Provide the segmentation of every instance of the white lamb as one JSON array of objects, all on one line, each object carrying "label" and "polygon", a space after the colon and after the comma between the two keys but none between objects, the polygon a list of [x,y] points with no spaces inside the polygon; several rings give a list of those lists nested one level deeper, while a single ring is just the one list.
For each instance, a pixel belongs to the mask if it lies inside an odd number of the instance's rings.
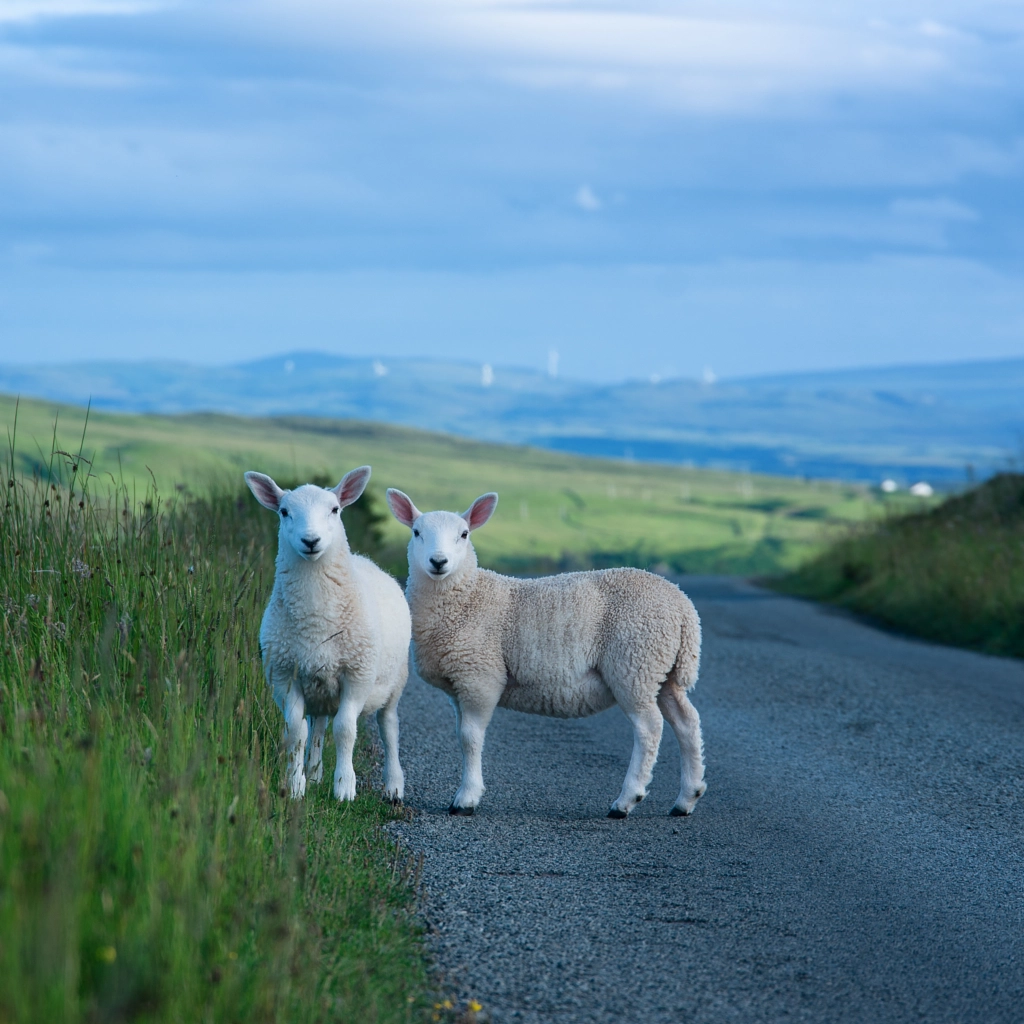
[{"label": "white lamb", "polygon": [[422,514],[404,493],[390,488],[386,495],[394,516],[411,529],[407,594],[412,613],[415,665],[421,676],[452,698],[463,752],[463,777],[449,810],[453,814],[472,814],[484,792],[481,761],[485,732],[496,706],[547,716],[582,718],[618,703],[634,727],[634,749],[622,789],[608,816],[623,819],[645,797],[660,743],[664,717],[674,730],[681,751],[681,788],[671,814],[688,815],[706,789],[699,715],[685,694],[697,680],[701,638],[699,618],[693,604],[675,585],[653,574],[630,568],[574,573],[529,580],[513,579],[478,567],[470,533],[488,521],[499,499],[493,492],[482,496],[461,516],[443,510]]},{"label": "white lamb", "polygon": [[411,625],[408,607],[397,582],[365,557],[351,553],[340,511],[358,499],[370,478],[370,467],[364,466],[350,471],[334,490],[308,484],[284,492],[268,475],[247,471],[245,480],[259,502],[280,515],[279,538],[274,587],[261,624],[260,644],[266,678],[285,717],[288,786],[292,798],[302,798],[306,785],[303,758],[310,729],[305,715],[315,716],[308,768],[311,782],[322,779],[322,748],[328,717],[333,717],[337,761],[333,794],[342,801],[355,799],[357,782],[351,761],[359,715],[375,713],[385,753],[384,784],[386,797],[399,802],[404,796],[404,777],[399,758],[398,703],[407,680]]}]

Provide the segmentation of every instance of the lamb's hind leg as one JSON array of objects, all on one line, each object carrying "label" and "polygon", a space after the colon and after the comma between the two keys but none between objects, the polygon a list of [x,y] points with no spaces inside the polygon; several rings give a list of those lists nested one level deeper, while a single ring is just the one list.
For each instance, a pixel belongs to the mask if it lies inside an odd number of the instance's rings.
[{"label": "lamb's hind leg", "polygon": [[296,686],[291,686],[286,694],[283,706],[285,720],[284,745],[287,757],[287,783],[290,796],[294,799],[299,799],[304,796],[306,785],[306,777],[304,771],[304,758],[309,729],[305,714],[304,698],[300,689]]},{"label": "lamb's hind leg", "polygon": [[704,779],[703,745],[698,712],[681,688],[667,682],[662,688],[658,697],[658,705],[674,732],[680,748],[681,768],[681,786],[678,798],[670,813],[676,816],[690,815],[699,799],[707,789]]},{"label": "lamb's hind leg", "polygon": [[651,778],[661,739],[663,724],[662,715],[653,704],[632,710],[623,709],[633,726],[634,732],[634,747],[630,763],[621,792],[608,813],[610,818],[625,818],[634,807],[645,798]]},{"label": "lamb's hind leg", "polygon": [[307,780],[313,783],[318,783],[322,780],[323,772],[323,764],[322,760],[324,741],[328,719],[327,715],[313,718],[313,726],[307,756],[306,770]]},{"label": "lamb's hind leg", "polygon": [[399,758],[399,721],[397,712],[398,698],[397,696],[377,712],[377,724],[384,750],[384,789],[386,798],[394,802],[401,802],[404,796],[404,775]]}]

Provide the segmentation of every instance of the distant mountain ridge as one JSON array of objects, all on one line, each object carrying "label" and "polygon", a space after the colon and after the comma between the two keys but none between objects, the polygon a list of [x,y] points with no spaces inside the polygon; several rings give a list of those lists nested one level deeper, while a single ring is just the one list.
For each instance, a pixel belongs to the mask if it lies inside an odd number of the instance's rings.
[{"label": "distant mountain ridge", "polygon": [[254,416],[309,415],[386,421],[480,438],[597,455],[693,464],[747,471],[876,480],[884,475],[940,482],[962,480],[968,465],[981,476],[1006,465],[1024,445],[1024,359],[944,365],[863,369],[729,380],[708,384],[685,379],[597,385],[520,368],[423,359],[368,359],[301,351],[232,366],[204,367],[169,361],[137,363],[89,362],[52,366],[0,365],[0,391],[117,411],[174,413],[207,410]]}]

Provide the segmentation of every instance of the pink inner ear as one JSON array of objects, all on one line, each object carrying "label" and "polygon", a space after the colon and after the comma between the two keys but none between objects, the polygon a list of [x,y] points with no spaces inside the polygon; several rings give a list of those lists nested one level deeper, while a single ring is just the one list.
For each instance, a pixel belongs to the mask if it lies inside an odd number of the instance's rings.
[{"label": "pink inner ear", "polygon": [[387,500],[390,508],[398,521],[407,526],[411,526],[416,517],[415,511],[411,501],[405,494],[390,488],[387,493]]},{"label": "pink inner ear", "polygon": [[366,486],[371,472],[368,468],[360,468],[349,473],[342,481],[338,493],[339,500],[343,507],[352,503],[360,497]]},{"label": "pink inner ear", "polygon": [[245,474],[246,482],[261,504],[268,508],[275,510],[279,509],[280,499],[283,493],[271,479],[263,474],[252,472]]},{"label": "pink inner ear", "polygon": [[497,503],[497,495],[489,494],[477,499],[471,507],[468,514],[465,518],[471,530],[475,530],[486,523],[492,514]]}]

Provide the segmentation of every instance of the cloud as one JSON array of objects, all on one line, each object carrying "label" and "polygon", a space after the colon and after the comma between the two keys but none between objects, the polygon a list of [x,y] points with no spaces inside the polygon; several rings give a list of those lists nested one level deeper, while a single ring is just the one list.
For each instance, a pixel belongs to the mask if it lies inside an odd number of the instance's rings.
[{"label": "cloud", "polygon": [[[995,268],[1018,267],[1024,216],[1016,200],[1024,177],[1024,7],[981,0],[910,0],[824,5],[803,0],[693,0],[687,3],[610,0],[192,0],[164,4],[107,0],[0,0],[0,256],[25,273],[87,272],[111,311],[119,274],[148,267],[156,275],[146,303],[189,292],[174,274],[294,274],[296,294],[312,298],[332,273],[467,274],[453,295],[471,306],[491,275],[535,274],[508,308],[531,305],[552,269],[583,267],[609,296],[589,327],[566,314],[555,335],[544,335],[544,319],[519,324],[543,347],[565,345],[609,320],[624,337],[638,296],[611,286],[637,266],[757,266],[782,260],[795,267],[787,294],[814,301],[797,283],[825,263],[841,278],[876,288],[884,275],[860,279],[855,268],[878,258],[941,255]],[[697,330],[682,314],[702,307],[701,331],[711,332],[742,295],[714,292],[720,280],[689,273],[672,277],[645,326],[667,346],[649,365],[675,360],[670,346]],[[354,289],[347,294],[356,322],[402,298],[401,289],[374,297]],[[472,330],[447,321],[455,345],[482,333],[487,314],[485,302]],[[816,335],[844,328],[821,302]],[[77,336],[79,317],[56,324],[52,335]],[[792,325],[779,315],[772,338],[784,346]],[[778,293],[767,287],[752,308],[770,308]],[[284,289],[266,303],[282,302],[282,324],[293,294]],[[211,275],[206,298],[215,309],[219,285]],[[758,336],[754,314],[735,333]],[[688,291],[685,307],[674,307],[676,286]],[[929,315],[926,291],[917,290],[921,317]]]},{"label": "cloud", "polygon": [[0,6],[0,23],[23,23],[47,19],[93,16],[119,16],[149,13],[168,7],[168,3],[157,0],[5,0]]},{"label": "cloud", "polygon": [[950,221],[971,222],[978,221],[978,212],[966,205],[945,197],[922,199],[896,199],[890,205],[890,211],[898,217],[932,221],[946,222]]},{"label": "cloud", "polygon": [[574,199],[575,204],[581,209],[587,212],[595,212],[601,209],[603,204],[588,184],[582,184],[576,192]]},{"label": "cloud", "polygon": [[[683,11],[666,4],[608,3],[588,6],[562,2],[499,3],[480,0],[382,0],[373,4],[344,0],[263,0],[246,4],[247,23],[258,30],[281,32],[310,46],[369,44],[381,51],[432,53],[488,76],[546,89],[617,90],[685,110],[709,112],[748,111],[774,103],[810,102],[836,96],[914,93],[980,77],[1007,79],[1021,55],[1020,41],[1014,39],[1024,20],[1011,9],[992,4],[947,3],[942,22],[922,3],[904,4],[903,20],[894,20],[888,7],[873,5],[883,17],[871,17],[872,5],[851,4],[839,11],[793,0],[770,9],[755,3],[691,4]],[[985,44],[973,24],[1013,40],[1000,49]]]},{"label": "cloud", "polygon": [[144,80],[142,76],[119,69],[97,65],[94,55],[83,48],[37,48],[0,43],[0,79],[29,81],[49,86],[60,86],[74,88],[127,88],[140,85]]}]

